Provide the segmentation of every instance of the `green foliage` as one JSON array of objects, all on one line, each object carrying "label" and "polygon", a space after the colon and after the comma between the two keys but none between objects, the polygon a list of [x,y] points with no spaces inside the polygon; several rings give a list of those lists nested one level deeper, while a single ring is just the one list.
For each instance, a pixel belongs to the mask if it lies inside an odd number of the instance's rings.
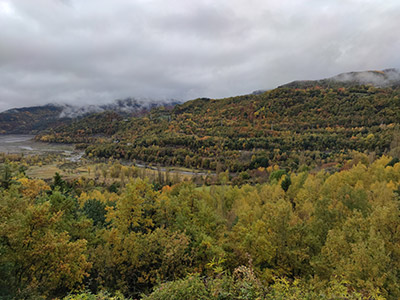
[{"label": "green foliage", "polygon": [[11,178],[12,174],[11,173],[11,169],[9,165],[9,164],[5,163],[7,164],[3,164],[1,169],[2,173],[0,182],[0,186],[5,189],[8,189],[11,183]]},{"label": "green foliage", "polygon": [[248,172],[244,171],[242,172],[238,175],[242,178],[240,179],[246,180],[250,179],[250,176]]},{"label": "green foliage", "polygon": [[155,290],[151,295],[143,297],[143,299],[148,300],[189,300],[193,299],[206,300],[210,299],[210,294],[207,290],[205,286],[201,277],[197,275],[193,275],[181,280],[167,283],[162,285]]},{"label": "green foliage", "polygon": [[56,173],[53,179],[53,185],[52,183],[51,187],[53,190],[57,189],[63,191],[66,189],[66,182],[64,181],[59,173]]},{"label": "green foliage", "polygon": [[289,175],[286,175],[282,181],[281,184],[282,189],[286,192],[287,192],[291,184],[291,179]]},{"label": "green foliage", "polygon": [[282,176],[286,175],[286,171],[282,169],[274,171],[270,174],[269,180],[272,182],[274,181],[278,181],[280,180]]},{"label": "green foliage", "polygon": [[392,168],[395,164],[400,162],[400,159],[396,157],[392,159],[387,165],[388,166],[392,166]]},{"label": "green foliage", "polygon": [[267,287],[263,286],[251,268],[245,266],[241,266],[234,270],[233,275],[225,275],[217,277],[204,277],[202,278],[198,275],[191,275],[181,280],[165,283],[159,286],[149,295],[142,298],[148,300],[179,299],[188,299],[235,300],[246,299],[250,300],[267,299],[290,299],[294,300],[307,299],[341,299],[366,300],[370,299],[383,300],[384,298],[376,291],[357,291],[349,287],[348,282],[337,278],[332,280],[323,288],[308,283],[299,279],[291,280],[284,278],[275,278],[273,283]]},{"label": "green foliage", "polygon": [[83,208],[82,208],[84,215],[93,221],[93,225],[96,226],[104,227],[107,223],[106,222],[106,204],[103,203],[98,200],[94,199],[89,199],[89,200],[85,202]]},{"label": "green foliage", "polygon": [[121,293],[118,292],[114,295],[110,295],[109,293],[105,292],[101,292],[97,294],[93,294],[90,292],[85,292],[87,293],[76,294],[65,297],[63,300],[129,300],[129,299],[124,297]]}]

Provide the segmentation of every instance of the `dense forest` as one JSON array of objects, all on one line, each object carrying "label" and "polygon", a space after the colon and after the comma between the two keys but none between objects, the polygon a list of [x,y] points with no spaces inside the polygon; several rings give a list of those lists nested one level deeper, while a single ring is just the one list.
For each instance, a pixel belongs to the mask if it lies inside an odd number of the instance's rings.
[{"label": "dense forest", "polygon": [[90,116],[66,126],[62,126],[40,134],[37,139],[46,142],[77,143],[89,157],[126,159],[167,166],[181,166],[189,168],[211,170],[219,172],[227,170],[237,173],[277,164],[289,171],[295,171],[304,168],[341,165],[351,151],[369,152],[379,156],[388,153],[399,145],[393,144],[394,136],[399,136],[398,122],[400,118],[400,89],[395,87],[379,88],[362,85],[362,86],[327,88],[316,86],[304,89],[282,87],[256,95],[248,95],[217,100],[204,98],[186,102],[171,109],[159,108],[142,117],[119,118],[113,113],[104,113]]},{"label": "dense forest", "polygon": [[124,181],[107,182],[83,177],[73,180],[64,180],[58,173],[50,182],[26,177],[26,167],[35,162],[29,157],[2,157],[0,199],[0,292],[1,299],[236,299],[398,299],[400,295],[400,218],[400,162],[385,156],[375,159],[364,154],[354,152],[346,170],[330,173],[323,170],[317,173],[303,172],[285,174],[276,169],[270,173],[268,182],[263,184],[235,186],[230,183],[227,173],[220,173],[220,185],[198,186],[189,181],[161,186],[140,178],[134,172]]}]

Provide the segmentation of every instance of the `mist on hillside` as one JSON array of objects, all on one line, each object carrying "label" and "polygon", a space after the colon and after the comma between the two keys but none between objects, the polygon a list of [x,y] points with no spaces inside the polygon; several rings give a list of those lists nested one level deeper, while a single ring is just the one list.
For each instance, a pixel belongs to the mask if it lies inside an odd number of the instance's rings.
[{"label": "mist on hillside", "polygon": [[398,35],[400,6],[398,1],[364,1],[361,6],[360,1],[281,1],[275,2],[259,0],[245,1],[173,1],[167,5],[164,1],[90,1],[0,0],[0,111],[12,108],[57,103],[90,107],[106,103],[112,99],[123,99],[127,97],[150,99],[171,99],[220,98],[246,94],[252,91],[270,89],[294,80],[326,78],[342,72],[400,67],[398,56],[400,49]]},{"label": "mist on hillside", "polygon": [[387,69],[380,71],[371,71],[357,72],[343,73],[331,78],[333,80],[340,82],[354,82],[360,84],[370,84],[377,87],[383,87],[400,84],[400,73],[398,69]]},{"label": "mist on hillside", "polygon": [[57,105],[62,107],[62,110],[59,116],[61,118],[73,118],[80,117],[86,115],[90,113],[99,113],[105,111],[114,111],[122,113],[132,113],[139,112],[143,110],[147,110],[157,106],[165,106],[177,104],[183,102],[178,100],[160,100],[142,99],[128,98],[121,100],[116,100],[112,102],[106,104],[96,105],[81,105],[83,106],[66,104],[62,105]]}]

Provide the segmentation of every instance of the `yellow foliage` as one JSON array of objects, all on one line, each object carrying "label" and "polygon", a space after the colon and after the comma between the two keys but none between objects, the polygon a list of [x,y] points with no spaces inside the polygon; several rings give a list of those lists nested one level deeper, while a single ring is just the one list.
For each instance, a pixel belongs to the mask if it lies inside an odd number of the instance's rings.
[{"label": "yellow foliage", "polygon": [[91,199],[95,199],[101,202],[106,204],[110,202],[116,202],[118,198],[117,194],[106,191],[93,190],[89,192],[82,192],[79,198],[78,197],[78,201],[81,207],[89,200]]},{"label": "yellow foliage", "polygon": [[37,179],[29,179],[24,177],[17,180],[21,183],[22,190],[21,191],[23,195],[29,197],[30,199],[34,199],[35,198],[43,192],[46,191],[50,190],[50,188],[43,180]]}]

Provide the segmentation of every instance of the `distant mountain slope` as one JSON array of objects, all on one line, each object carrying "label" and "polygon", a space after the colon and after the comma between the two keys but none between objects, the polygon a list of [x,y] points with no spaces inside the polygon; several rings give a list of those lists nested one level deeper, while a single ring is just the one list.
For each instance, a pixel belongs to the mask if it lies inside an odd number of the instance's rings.
[{"label": "distant mountain slope", "polygon": [[27,107],[7,110],[7,111],[0,113],[0,134],[11,134],[22,133],[26,134],[31,133],[36,133],[49,127],[57,126],[69,121],[65,118],[60,118],[59,116],[63,110],[62,106],[48,105],[41,106]]},{"label": "distant mountain slope", "polygon": [[[98,105],[68,105],[50,104],[46,105],[13,109],[0,113],[0,134],[14,134],[18,133],[31,134],[36,134],[47,129],[69,124],[76,119],[95,113],[99,113],[108,111],[115,112],[123,116],[141,115],[146,113],[152,108],[159,106],[168,106],[172,107],[182,102],[171,100],[163,101],[163,102],[145,99],[140,99],[129,98],[122,100],[117,100],[108,104]],[[400,71],[396,69],[387,69],[382,71],[369,71],[344,73],[330,78],[312,81],[295,81],[281,86],[280,88],[288,88],[301,89],[317,87],[326,88],[331,88],[352,87],[362,85],[371,85],[377,87],[396,87],[400,86]],[[266,91],[262,90],[258,90],[244,97],[261,95]]]},{"label": "distant mountain slope", "polygon": [[323,79],[319,80],[306,80],[294,81],[290,83],[281,86],[281,87],[292,88],[308,88],[317,86],[327,88],[348,87],[358,85],[371,85],[377,87],[391,87],[400,86],[400,71],[397,69],[391,68],[393,69],[387,69],[380,71],[371,71],[355,72],[343,73],[330,78]]},{"label": "distant mountain slope", "polygon": [[97,105],[76,106],[70,105],[48,104],[49,105],[10,109],[4,112],[0,113],[0,134],[36,134],[46,129],[69,124],[75,119],[95,113],[99,113],[108,111],[117,113],[124,116],[135,115],[142,114],[149,111],[151,108],[159,106],[173,106],[180,102],[172,100],[162,102],[151,100],[139,100],[132,98],[121,100],[117,100],[109,104]]},{"label": "distant mountain slope", "polygon": [[[284,168],[293,169],[312,164],[338,164],[344,161],[353,150],[370,152],[381,155],[397,148],[400,155],[400,143],[392,143],[394,134],[400,136],[400,87],[375,87],[353,83],[349,86],[325,87],[318,86],[307,88],[302,88],[286,86],[265,92],[221,99],[201,98],[185,102],[170,109],[156,108],[142,116],[115,120],[107,130],[101,133],[97,130],[101,124],[101,118],[94,119],[86,118],[37,136],[39,140],[54,142],[79,142],[89,156],[106,158],[110,157],[136,160],[165,165],[216,170],[229,170],[235,172],[277,165]],[[351,78],[359,77],[359,73]]]}]

